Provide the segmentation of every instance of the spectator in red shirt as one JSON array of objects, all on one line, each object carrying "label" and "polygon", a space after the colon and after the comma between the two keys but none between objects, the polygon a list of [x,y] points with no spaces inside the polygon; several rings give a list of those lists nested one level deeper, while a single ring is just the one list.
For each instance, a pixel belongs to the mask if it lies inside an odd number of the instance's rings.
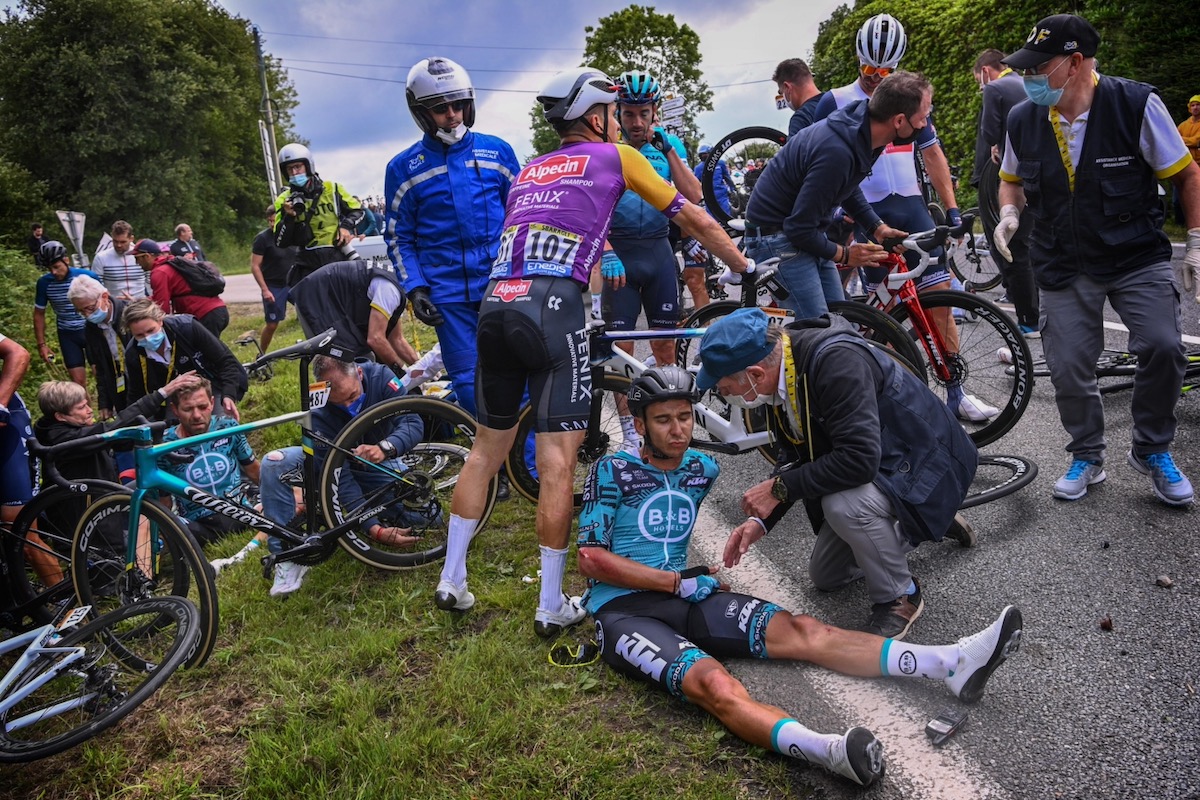
[{"label": "spectator in red shirt", "polygon": [[133,254],[136,262],[143,270],[149,273],[153,299],[168,314],[189,314],[219,339],[222,331],[229,325],[229,315],[225,303],[218,297],[207,297],[194,294],[190,286],[184,278],[171,264],[177,259],[152,239],[140,239],[134,247]]}]

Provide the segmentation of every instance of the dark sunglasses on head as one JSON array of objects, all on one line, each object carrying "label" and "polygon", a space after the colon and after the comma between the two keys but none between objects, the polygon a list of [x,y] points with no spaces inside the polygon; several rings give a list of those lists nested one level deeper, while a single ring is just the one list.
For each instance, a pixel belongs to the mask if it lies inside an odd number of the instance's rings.
[{"label": "dark sunglasses on head", "polygon": [[470,100],[456,100],[451,102],[438,104],[430,109],[433,113],[442,114],[446,114],[453,108],[454,111],[459,112],[465,110]]}]

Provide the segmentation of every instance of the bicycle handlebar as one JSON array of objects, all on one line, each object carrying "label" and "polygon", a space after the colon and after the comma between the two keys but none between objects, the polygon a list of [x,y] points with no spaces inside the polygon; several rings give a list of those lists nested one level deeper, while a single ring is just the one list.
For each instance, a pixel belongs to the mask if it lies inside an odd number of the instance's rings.
[{"label": "bicycle handlebar", "polygon": [[[167,426],[167,422],[151,422],[144,417],[139,415],[127,425],[111,430],[85,436],[49,446],[41,444],[36,438],[30,437],[27,441],[28,451],[42,462],[46,476],[50,481],[65,488],[71,488],[72,482],[61,475],[55,464],[56,458],[62,453],[69,451],[80,455],[101,450],[113,446],[114,442],[131,439],[130,429],[145,428],[152,434],[163,431]],[[98,480],[89,479],[88,483],[94,483]]]}]

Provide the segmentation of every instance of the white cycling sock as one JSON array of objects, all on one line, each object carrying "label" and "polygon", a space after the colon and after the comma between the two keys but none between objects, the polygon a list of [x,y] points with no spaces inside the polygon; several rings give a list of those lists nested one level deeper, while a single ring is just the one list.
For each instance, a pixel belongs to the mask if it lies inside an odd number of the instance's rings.
[{"label": "white cycling sock", "polygon": [[541,562],[542,568],[539,607],[548,611],[558,611],[562,606],[563,591],[562,584],[568,552],[567,548],[559,550],[545,546],[540,546]]},{"label": "white cycling sock", "polygon": [[478,520],[465,519],[451,514],[448,531],[447,551],[441,575],[441,580],[449,580],[457,586],[463,586],[467,580],[466,557],[468,548],[478,525]]},{"label": "white cycling sock", "polygon": [[600,318],[601,314],[601,300],[602,296],[599,292],[591,294],[591,313],[594,318]]},{"label": "white cycling sock", "polygon": [[778,721],[771,732],[771,744],[776,751],[784,755],[828,767],[831,739],[840,740],[840,736],[829,734],[820,734],[806,727],[794,719],[785,718]]},{"label": "white cycling sock", "polygon": [[959,648],[958,644],[937,646],[917,645],[902,641],[885,639],[880,659],[883,677],[915,677],[937,679],[945,679],[957,665],[959,658]]}]

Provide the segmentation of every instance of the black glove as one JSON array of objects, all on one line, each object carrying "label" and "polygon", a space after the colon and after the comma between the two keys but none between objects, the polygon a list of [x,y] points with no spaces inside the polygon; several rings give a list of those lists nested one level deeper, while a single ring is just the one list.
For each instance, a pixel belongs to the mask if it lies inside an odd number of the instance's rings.
[{"label": "black glove", "polygon": [[413,312],[417,319],[429,326],[435,327],[444,324],[444,318],[430,299],[430,292],[429,287],[416,287],[409,293],[408,298],[412,305]]},{"label": "black glove", "polygon": [[650,144],[665,155],[672,149],[666,138],[663,128],[655,128],[652,136],[650,140]]}]

